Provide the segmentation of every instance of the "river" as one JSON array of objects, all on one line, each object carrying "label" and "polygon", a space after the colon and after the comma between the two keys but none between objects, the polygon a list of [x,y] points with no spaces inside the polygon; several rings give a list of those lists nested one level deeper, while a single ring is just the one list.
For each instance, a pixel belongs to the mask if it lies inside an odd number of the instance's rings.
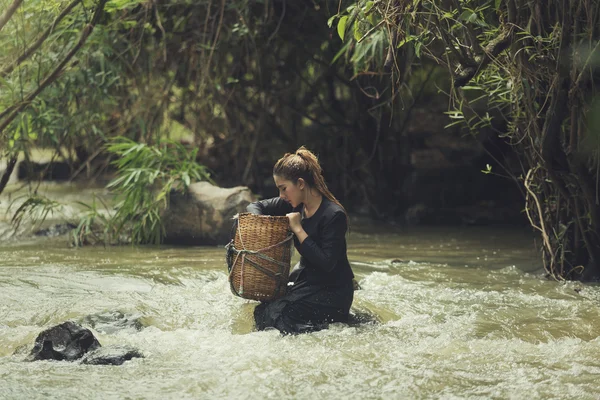
[{"label": "river", "polygon": [[[361,221],[353,223],[349,239],[349,258],[362,289],[355,292],[353,313],[372,315],[377,321],[351,325],[335,324],[327,330],[298,336],[282,336],[276,331],[254,332],[251,313],[256,303],[235,297],[229,291],[223,247],[105,247],[69,248],[66,237],[22,239],[0,242],[0,399],[70,398],[75,399],[255,399],[272,398],[323,399],[342,398],[373,399],[428,398],[459,399],[597,399],[600,392],[600,306],[599,286],[556,282],[545,279],[529,228],[403,228]],[[97,366],[55,361],[23,362],[39,331],[70,319],[85,324],[86,317],[116,312],[144,326],[139,330],[130,325],[115,329],[92,329],[102,345],[126,344],[140,349],[146,357],[117,366]]]}]

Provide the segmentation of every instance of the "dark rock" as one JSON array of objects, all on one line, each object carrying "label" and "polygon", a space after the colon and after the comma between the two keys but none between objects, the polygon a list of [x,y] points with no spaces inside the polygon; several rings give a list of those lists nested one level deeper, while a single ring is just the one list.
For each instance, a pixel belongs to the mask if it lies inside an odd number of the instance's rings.
[{"label": "dark rock", "polygon": [[353,309],[350,312],[348,320],[348,325],[354,327],[367,324],[370,325],[379,324],[380,322],[379,318],[374,314],[365,311],[361,311]]},{"label": "dark rock", "polygon": [[56,224],[47,228],[38,230],[39,231],[34,232],[34,235],[39,236],[53,237],[68,234],[72,230],[76,228],[76,225],[69,223],[64,223],[60,224]]},{"label": "dark rock", "polygon": [[101,346],[90,330],[82,327],[71,321],[66,322],[46,330],[39,334],[35,341],[35,344],[28,358],[29,361],[46,360],[64,360],[71,361],[79,359],[86,353],[96,349]]},{"label": "dark rock", "polygon": [[85,355],[81,362],[82,364],[95,365],[120,365],[129,360],[136,358],[144,358],[143,354],[137,349],[127,346],[106,346],[97,349]]},{"label": "dark rock", "polygon": [[102,333],[109,334],[124,330],[131,330],[140,331],[145,327],[136,316],[126,315],[119,311],[110,311],[97,314],[89,315],[82,319],[82,323],[90,326],[97,331]]},{"label": "dark rock", "polygon": [[61,162],[39,163],[27,160],[24,160],[18,164],[17,171],[17,177],[19,180],[28,181],[49,180],[54,181],[65,181],[70,179],[71,173],[71,167],[65,162]]}]

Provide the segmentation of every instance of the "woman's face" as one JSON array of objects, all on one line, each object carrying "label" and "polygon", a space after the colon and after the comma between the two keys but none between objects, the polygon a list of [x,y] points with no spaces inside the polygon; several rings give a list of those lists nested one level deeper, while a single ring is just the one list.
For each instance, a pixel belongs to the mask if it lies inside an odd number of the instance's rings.
[{"label": "woman's face", "polygon": [[303,197],[304,193],[302,189],[304,188],[304,183],[301,177],[296,184],[292,182],[274,174],[274,180],[276,185],[279,190],[280,196],[281,198],[289,203],[295,208],[304,201]]}]

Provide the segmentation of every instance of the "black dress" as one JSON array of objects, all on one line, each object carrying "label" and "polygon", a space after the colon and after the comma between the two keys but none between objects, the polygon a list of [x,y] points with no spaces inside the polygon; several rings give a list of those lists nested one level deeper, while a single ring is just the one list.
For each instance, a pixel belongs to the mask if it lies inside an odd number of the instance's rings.
[{"label": "black dress", "polygon": [[[290,281],[294,284],[288,287],[288,292],[283,297],[271,302],[262,303],[256,307],[254,314],[257,330],[275,328],[284,333],[299,333],[315,331],[325,328],[331,322],[347,322],[353,298],[353,281],[354,276],[347,258],[345,236],[347,229],[346,215],[341,207],[323,197],[321,204],[312,217],[302,219],[302,226],[308,237],[301,243],[294,237],[294,244],[302,258],[290,275]],[[247,211],[255,214],[274,215],[282,216],[291,212],[302,212],[303,204],[294,209],[289,203],[279,198],[274,198],[256,202],[248,205]]]}]

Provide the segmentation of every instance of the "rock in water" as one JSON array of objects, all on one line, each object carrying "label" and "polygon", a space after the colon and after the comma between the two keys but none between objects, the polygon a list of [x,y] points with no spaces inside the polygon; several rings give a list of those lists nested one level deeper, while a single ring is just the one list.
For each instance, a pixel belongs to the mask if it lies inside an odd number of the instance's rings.
[{"label": "rock in water", "polygon": [[86,353],[96,349],[101,346],[90,330],[82,327],[70,321],[68,321],[48,329],[39,334],[35,341],[35,344],[28,358],[29,361],[46,360],[62,360],[71,361],[79,359]]},{"label": "rock in water", "polygon": [[126,315],[120,311],[110,311],[86,316],[81,321],[84,325],[89,326],[99,333],[106,334],[113,334],[116,332],[125,330],[136,331],[141,331],[144,327],[137,316]]},{"label": "rock in water", "polygon": [[19,163],[17,167],[17,176],[19,180],[26,181],[48,180],[51,181],[65,181],[69,179],[71,175],[71,168],[68,163],[56,161],[47,163],[38,163],[33,161],[25,160]]},{"label": "rock in water", "polygon": [[136,358],[144,358],[143,354],[136,349],[128,346],[120,346],[117,345],[113,346],[107,346],[99,348],[85,355],[80,363],[91,365],[120,365],[129,360]]},{"label": "rock in water", "polygon": [[78,227],[74,224],[68,223],[62,223],[60,224],[56,224],[49,227],[45,229],[41,229],[35,232],[34,231],[34,235],[39,236],[53,237],[70,233],[74,229]]},{"label": "rock in water", "polygon": [[162,219],[164,223],[166,236],[165,244],[203,245],[225,244],[229,241],[234,215],[246,211],[246,206],[256,199],[248,187],[241,186],[230,188],[222,188],[214,186],[207,182],[198,182],[189,186],[189,192],[185,195],[173,194],[170,199],[169,208],[163,214]]}]

